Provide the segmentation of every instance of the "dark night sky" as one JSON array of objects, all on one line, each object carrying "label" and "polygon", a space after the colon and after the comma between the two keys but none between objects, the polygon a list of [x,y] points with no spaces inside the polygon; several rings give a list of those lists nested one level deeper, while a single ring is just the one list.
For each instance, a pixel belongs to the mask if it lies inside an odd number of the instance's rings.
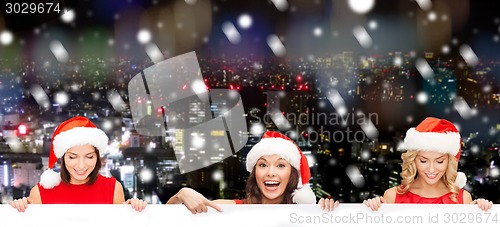
[{"label": "dark night sky", "polygon": [[[121,9],[128,6],[133,5],[139,8],[144,8],[151,7],[153,0],[85,0],[51,0],[59,3],[63,6],[74,8],[79,12],[86,12],[90,10],[94,12],[93,18],[79,18],[78,23],[82,26],[90,24],[111,25],[113,22],[113,15]],[[272,20],[281,17],[286,16],[286,13],[276,11],[271,1],[212,0],[213,5],[216,5],[219,9],[219,15],[223,18],[243,12],[252,12],[267,17],[266,19]],[[500,25],[494,23],[494,19],[500,17],[500,1],[490,0],[471,0],[469,3],[470,9],[469,28],[479,28],[494,31],[494,27]],[[19,2],[10,0],[0,0],[3,14],[8,29],[12,31],[18,31],[35,27],[41,24],[52,20],[57,19],[58,15],[54,14],[47,15],[13,14],[5,14],[5,4],[11,2]],[[376,14],[389,15],[398,12],[398,3],[402,0],[380,0],[375,3],[374,7],[368,14],[368,16]],[[157,0],[158,5],[170,4],[175,1],[167,0]],[[325,0],[325,5],[335,4],[336,1],[329,0]],[[39,2],[34,0],[25,0],[22,2]],[[292,4],[299,1],[288,1]]]},{"label": "dark night sky", "polygon": [[[289,0],[289,5],[296,8],[295,13],[290,9],[284,12],[279,12],[270,0],[249,1],[237,0],[212,0],[212,29],[210,40],[211,48],[222,49],[241,48],[242,52],[254,51],[269,54],[269,49],[264,43],[267,35],[274,33],[290,39],[286,51],[307,55],[315,52],[319,54],[325,45],[319,42],[329,43],[324,52],[340,52],[346,50],[363,51],[353,38],[352,33],[352,22],[344,17],[334,22],[347,27],[342,33],[341,40],[331,40],[331,36],[322,38],[317,41],[303,33],[311,31],[313,26],[322,25],[325,29],[324,33],[332,33],[329,23],[331,17],[338,16],[339,12],[334,9],[346,7],[346,1],[336,0],[303,0],[299,1]],[[491,57],[498,57],[495,52],[500,52],[500,42],[493,42],[493,36],[500,36],[500,1],[486,0],[466,0],[460,1],[448,0],[432,1],[436,5],[440,2],[448,6],[452,18],[461,22],[453,21],[453,37],[459,39],[461,43],[469,43],[481,55]],[[373,9],[366,15],[366,20],[377,19],[381,27],[379,31],[373,31],[373,38],[380,47],[379,52],[400,50],[405,51],[414,50],[419,48],[416,37],[419,33],[413,28],[405,28],[406,25],[416,26],[416,18],[408,18],[408,12],[418,13],[420,10],[416,2],[401,0],[377,0]],[[115,21],[114,16],[125,8],[148,9],[155,7],[152,2],[157,1],[156,6],[172,5],[176,1],[168,0],[52,0],[60,2],[61,6],[69,7],[75,9],[78,15],[73,26],[75,30],[96,25],[100,27],[108,28],[111,32]],[[32,33],[33,29],[45,23],[59,25],[68,30],[68,26],[59,21],[56,14],[33,15],[27,14],[10,14],[2,13],[7,29],[21,36]],[[237,22],[237,17],[243,13],[250,13],[254,20],[254,26],[241,35],[248,39],[239,46],[230,45],[219,27],[225,21]],[[5,4],[13,0],[0,0],[3,13],[5,11]],[[333,42],[341,43],[334,46]],[[35,0],[27,0],[23,2],[29,2]],[[461,16],[464,11],[466,16]],[[284,29],[279,27],[288,26]],[[457,24],[461,25],[458,29]]]}]

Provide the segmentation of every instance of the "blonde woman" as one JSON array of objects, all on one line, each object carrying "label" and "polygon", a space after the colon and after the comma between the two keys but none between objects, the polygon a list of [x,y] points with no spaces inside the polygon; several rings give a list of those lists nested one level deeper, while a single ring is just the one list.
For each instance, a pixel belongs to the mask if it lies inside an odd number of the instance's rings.
[{"label": "blonde woman", "polygon": [[477,204],[479,208],[485,211],[489,210],[492,206],[492,202],[484,199],[480,199],[472,200],[471,193],[461,188],[465,187],[466,179],[465,173],[457,172],[458,162],[461,151],[461,137],[456,127],[449,121],[432,117],[428,117],[415,128],[410,128],[407,132],[404,142],[406,152],[401,155],[403,160],[401,176],[402,180],[400,185],[386,190],[383,197],[378,197],[366,200],[362,202],[373,210],[378,210],[382,203],[402,203],[431,204]]}]

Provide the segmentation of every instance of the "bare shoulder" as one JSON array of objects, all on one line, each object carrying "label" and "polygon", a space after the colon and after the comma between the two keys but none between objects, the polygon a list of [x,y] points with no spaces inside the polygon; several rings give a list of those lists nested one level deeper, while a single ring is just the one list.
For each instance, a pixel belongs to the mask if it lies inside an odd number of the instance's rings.
[{"label": "bare shoulder", "polygon": [[463,190],[463,202],[464,204],[468,204],[472,202],[472,197],[470,193],[466,190]]},{"label": "bare shoulder", "polygon": [[43,203],[41,201],[40,191],[37,184],[31,189],[29,197],[32,204],[39,204]]},{"label": "bare shoulder", "polygon": [[115,195],[118,191],[119,194],[124,194],[122,185],[121,184],[119,181],[116,181],[115,183],[115,187],[114,191],[115,189]]},{"label": "bare shoulder", "polygon": [[218,204],[235,204],[237,203],[233,200],[223,199],[216,199],[218,200],[214,200],[211,202]]},{"label": "bare shoulder", "polygon": [[397,193],[397,187],[393,187],[389,189],[388,189],[385,191],[383,196],[386,201],[386,203],[393,203],[395,202],[395,198]]},{"label": "bare shoulder", "polygon": [[116,204],[120,204],[124,202],[125,202],[125,198],[123,188],[120,182],[118,181],[116,181],[114,190],[113,203]]},{"label": "bare shoulder", "polygon": [[121,183],[119,181],[115,181],[115,189],[119,188],[122,189],[123,189]]}]

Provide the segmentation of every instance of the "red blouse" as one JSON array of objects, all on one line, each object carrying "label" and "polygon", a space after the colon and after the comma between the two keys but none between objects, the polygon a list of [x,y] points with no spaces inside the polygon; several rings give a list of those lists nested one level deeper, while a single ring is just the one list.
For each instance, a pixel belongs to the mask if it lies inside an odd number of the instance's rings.
[{"label": "red blouse", "polygon": [[463,195],[464,189],[460,189],[460,190],[456,198],[458,202],[455,202],[450,199],[452,192],[450,192],[441,196],[432,198],[423,197],[419,195],[413,193],[409,191],[404,194],[400,194],[396,193],[395,203],[404,203],[425,204],[463,204]]},{"label": "red blouse", "polygon": [[40,193],[42,204],[113,204],[116,179],[112,177],[105,177],[99,174],[95,182],[91,185],[84,184],[80,185],[76,185],[68,184],[62,182],[57,186],[51,189],[47,189],[43,188],[39,183],[38,186]]}]

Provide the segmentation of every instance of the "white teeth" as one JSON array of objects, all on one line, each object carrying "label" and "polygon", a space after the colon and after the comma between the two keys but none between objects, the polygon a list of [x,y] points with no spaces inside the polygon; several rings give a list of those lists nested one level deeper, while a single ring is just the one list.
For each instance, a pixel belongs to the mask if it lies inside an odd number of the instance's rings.
[{"label": "white teeth", "polygon": [[266,181],[265,184],[273,185],[277,185],[280,183],[276,181]]}]

